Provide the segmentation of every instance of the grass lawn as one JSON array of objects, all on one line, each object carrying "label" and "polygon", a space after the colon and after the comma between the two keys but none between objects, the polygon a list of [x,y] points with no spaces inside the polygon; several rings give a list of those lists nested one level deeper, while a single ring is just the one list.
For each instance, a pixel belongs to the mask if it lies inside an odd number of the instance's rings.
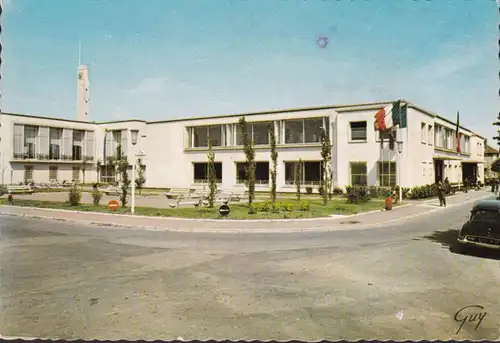
[{"label": "grass lawn", "polygon": [[[375,199],[364,203],[356,204],[348,204],[345,199],[329,201],[325,207],[320,200],[309,201],[310,209],[306,211],[300,211],[300,208],[295,200],[288,200],[284,202],[287,204],[295,204],[295,210],[291,211],[284,211],[282,208],[279,213],[270,213],[272,212],[253,214],[248,214],[248,207],[246,203],[236,203],[230,204],[231,213],[225,218],[230,219],[286,219],[327,217],[333,214],[347,215],[382,209],[384,206],[384,201]],[[219,219],[221,218],[218,212],[218,206],[212,209],[206,208],[195,209],[195,206],[175,209],[163,209],[144,207],[136,207],[135,211],[137,215],[169,217]],[[66,202],[59,202],[17,199],[14,198],[13,205],[18,206],[45,208],[93,212],[99,212],[112,213],[105,205],[94,206],[90,204],[82,204],[78,206],[71,206]],[[125,214],[131,213],[129,207],[120,207],[114,212]],[[8,204],[7,199],[1,199],[0,204]]]}]

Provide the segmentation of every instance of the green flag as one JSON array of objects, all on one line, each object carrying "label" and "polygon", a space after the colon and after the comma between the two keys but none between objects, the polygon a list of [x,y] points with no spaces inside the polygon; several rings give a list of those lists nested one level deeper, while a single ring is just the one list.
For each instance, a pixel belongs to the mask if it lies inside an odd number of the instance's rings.
[{"label": "green flag", "polygon": [[407,126],[407,109],[408,105],[406,103],[405,105],[401,107],[400,112],[400,120],[399,127],[402,128],[406,128]]}]

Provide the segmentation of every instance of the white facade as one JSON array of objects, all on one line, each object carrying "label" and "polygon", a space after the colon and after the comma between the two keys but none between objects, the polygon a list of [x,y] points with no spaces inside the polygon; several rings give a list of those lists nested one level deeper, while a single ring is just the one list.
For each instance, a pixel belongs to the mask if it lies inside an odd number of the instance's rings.
[{"label": "white facade", "polygon": [[[403,143],[401,152],[389,150],[387,141],[382,150],[378,135],[374,128],[374,113],[388,103],[369,104],[315,108],[157,122],[129,121],[102,123],[80,122],[2,113],[1,124],[2,184],[17,183],[30,179],[36,182],[46,182],[55,176],[54,169],[58,169],[57,180],[75,180],[76,168],[80,168],[79,181],[83,180],[83,166],[85,166],[85,182],[115,180],[115,174],[107,161],[120,144],[129,162],[136,162],[139,151],[143,152],[142,164],[146,166],[146,187],[169,187],[176,188],[201,187],[206,183],[203,163],[207,162],[207,136],[210,131],[216,163],[216,172],[223,189],[245,188],[243,170],[245,157],[239,138],[238,121],[243,115],[248,123],[253,123],[255,146],[255,159],[258,164],[257,190],[269,190],[270,147],[266,128],[270,122],[275,130],[278,151],[277,180],[278,191],[294,191],[294,162],[303,161],[303,184],[318,187],[322,175],[320,134],[323,127],[328,129],[332,147],[332,166],[334,185],[340,187],[358,183],[410,187],[432,183],[447,176],[451,182],[460,182],[464,172],[484,180],[484,138],[462,127],[462,153],[455,152],[455,123],[408,103],[407,128],[397,130],[397,140]],[[50,146],[46,136],[49,127],[62,129],[60,156],[74,152],[68,137],[73,137],[71,130],[85,130],[84,143],[69,160],[48,159],[45,153]],[[37,142],[34,153],[21,151],[19,145],[32,147],[33,139]],[[21,131],[19,124],[38,126],[35,137],[31,129]],[[131,139],[133,130],[139,131],[137,144],[133,145]],[[58,137],[55,133],[51,139],[56,143]],[[80,157],[87,161],[74,160]]]}]

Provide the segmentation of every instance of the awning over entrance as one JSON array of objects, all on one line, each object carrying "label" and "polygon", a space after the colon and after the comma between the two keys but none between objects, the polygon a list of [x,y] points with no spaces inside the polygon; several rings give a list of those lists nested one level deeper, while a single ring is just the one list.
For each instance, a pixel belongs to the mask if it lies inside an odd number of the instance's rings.
[{"label": "awning over entrance", "polygon": [[465,160],[467,161],[462,161],[463,164],[483,164],[484,162],[485,161],[473,160]]},{"label": "awning over entrance", "polygon": [[458,161],[462,160],[461,158],[449,156],[436,156],[432,158],[435,160],[441,160],[439,161],[452,160]]}]

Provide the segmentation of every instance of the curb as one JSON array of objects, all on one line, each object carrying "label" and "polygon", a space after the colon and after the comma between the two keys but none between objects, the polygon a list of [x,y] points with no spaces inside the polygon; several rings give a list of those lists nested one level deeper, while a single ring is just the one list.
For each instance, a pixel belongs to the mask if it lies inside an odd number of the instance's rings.
[{"label": "curb", "polygon": [[[356,214],[348,215],[342,217],[344,218],[348,218],[358,216],[362,216],[368,214],[383,212],[385,212],[388,210],[382,209],[380,210],[376,210],[364,212]],[[392,210],[394,210],[405,207],[412,206],[412,204],[405,204],[395,207],[393,207]]]},{"label": "curb", "polygon": [[19,208],[39,210],[70,213],[104,215],[108,216],[132,218],[151,219],[151,218],[163,220],[189,221],[202,222],[221,222],[240,223],[267,222],[271,223],[278,222],[301,222],[319,220],[333,220],[359,215],[366,213],[379,212],[379,210],[359,213],[361,214],[347,215],[333,215],[326,217],[305,218],[301,219],[300,218],[294,219],[250,219],[246,220],[238,219],[214,219],[192,218],[169,217],[136,215],[126,214],[117,214],[104,212],[86,211],[75,211],[71,210],[24,206],[8,205],[2,204],[0,208]]}]

